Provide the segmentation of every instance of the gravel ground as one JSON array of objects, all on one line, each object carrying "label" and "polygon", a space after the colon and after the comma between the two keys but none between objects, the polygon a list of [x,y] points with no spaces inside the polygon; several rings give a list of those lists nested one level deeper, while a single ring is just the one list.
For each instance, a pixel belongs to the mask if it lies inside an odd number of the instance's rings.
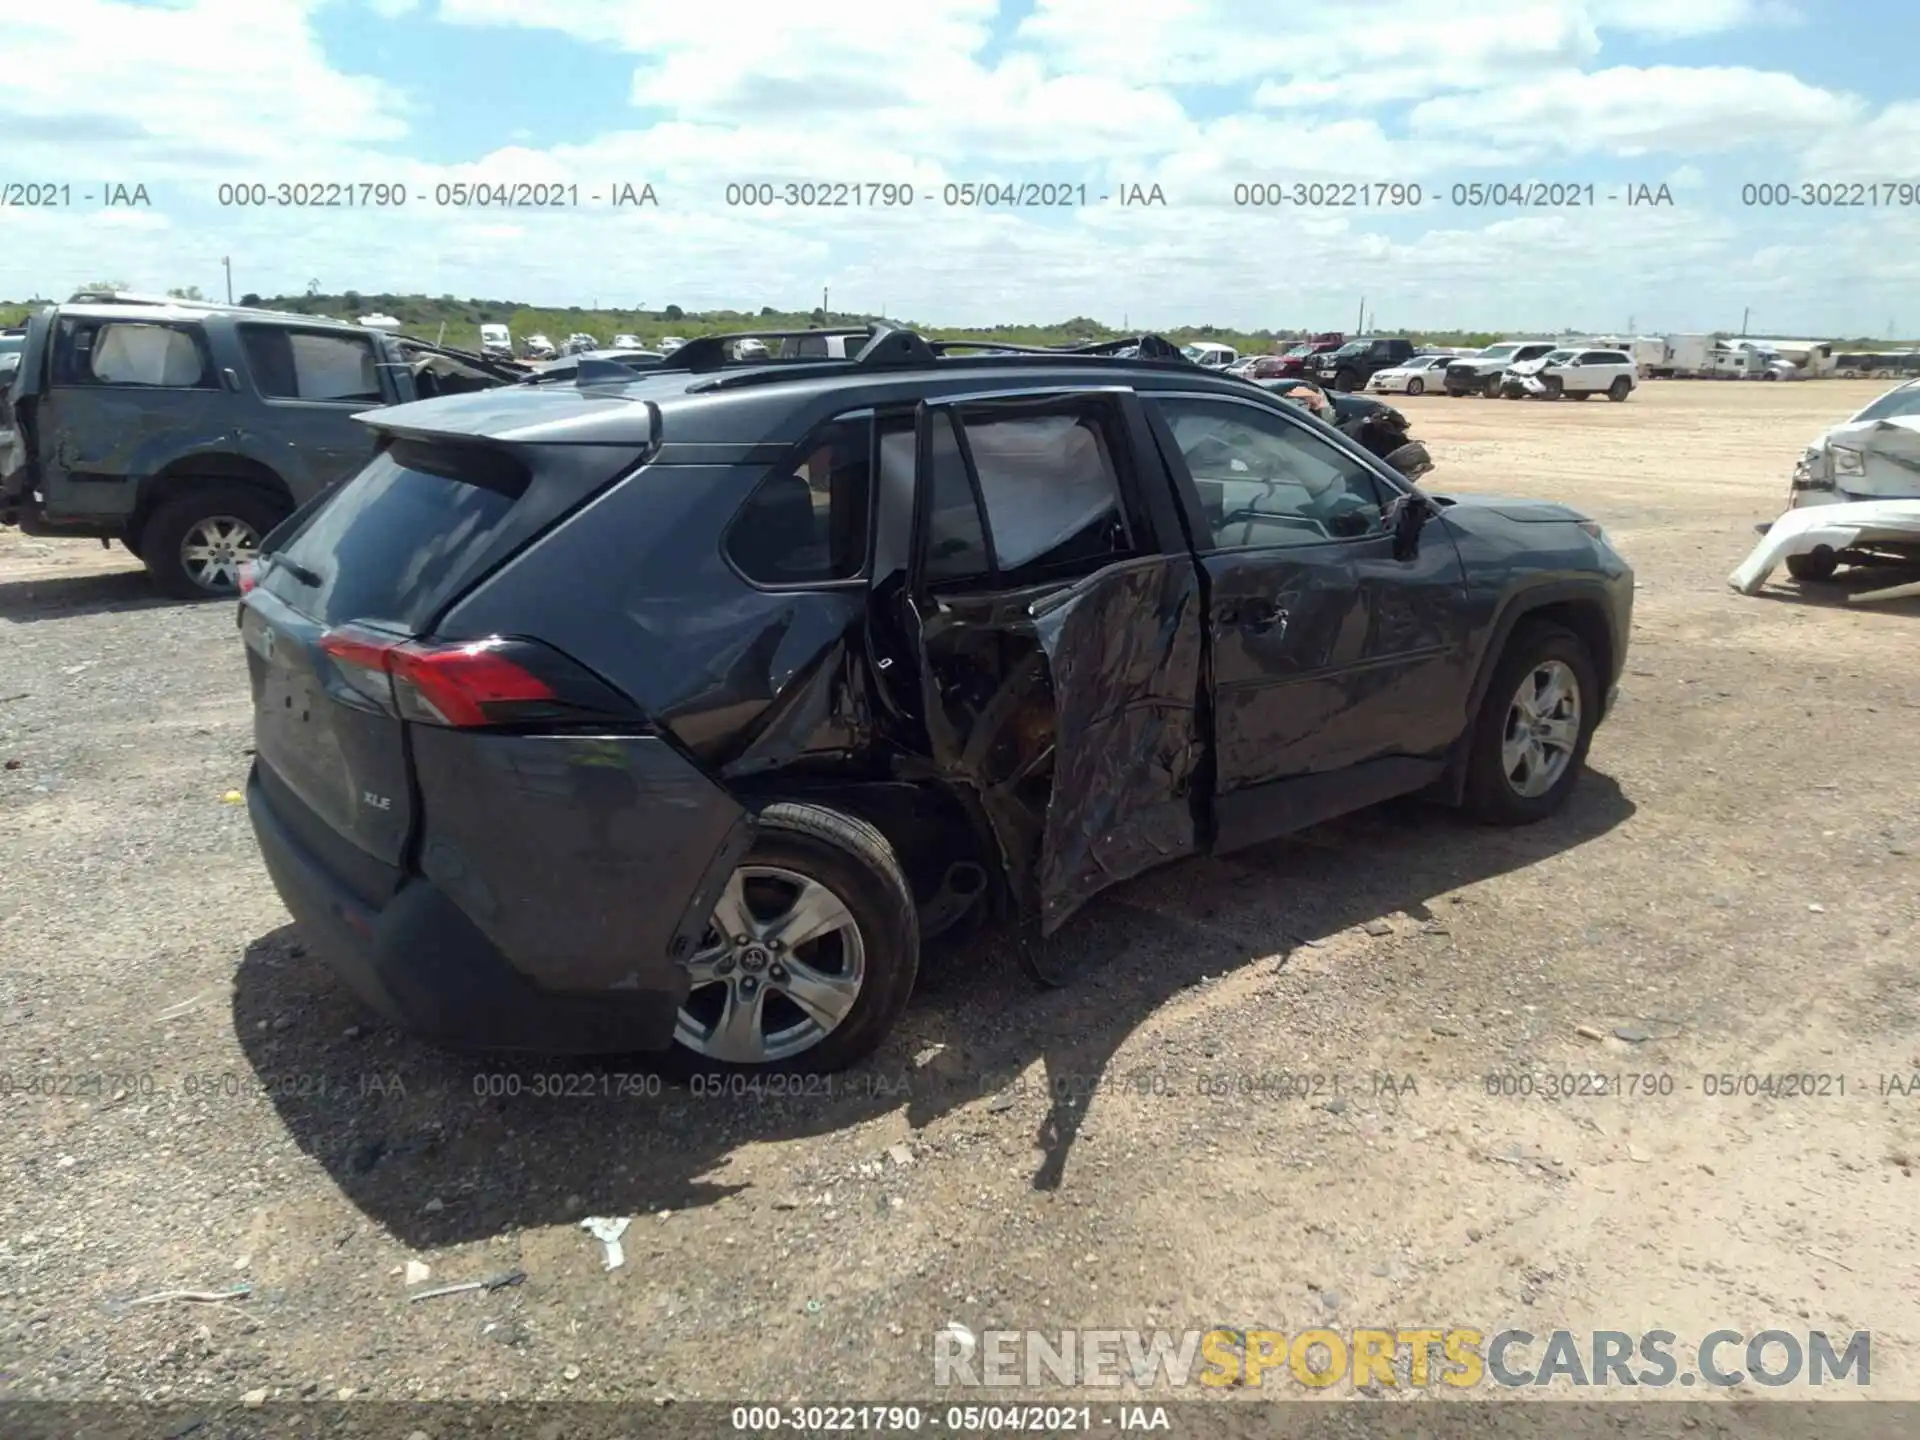
[{"label": "gravel ground", "polygon": [[[1567,813],[1528,831],[1490,832],[1414,804],[1387,806],[1248,853],[1159,871],[1099,901],[1060,938],[1078,973],[1068,989],[1037,993],[992,938],[934,957],[901,1032],[833,1096],[715,1097],[602,1077],[607,1094],[536,1095],[543,1067],[480,1064],[425,1048],[366,1015],[300,943],[261,868],[241,805],[251,723],[233,608],[157,602],[123,553],[0,533],[0,1084],[0,1396],[24,1399],[811,1399],[930,1396],[936,1330],[1467,1325],[1482,1329],[1872,1330],[1874,1395],[1920,1398],[1920,1253],[1913,1234],[1920,1124],[1920,1069],[1920,983],[1915,967],[1920,603],[1848,608],[1836,586],[1736,597],[1724,579],[1779,503],[1798,447],[1878,388],[1848,381],[1774,387],[1665,382],[1620,405],[1406,400],[1439,465],[1432,486],[1569,498],[1604,522],[1642,581],[1624,698]],[[1630,1094],[1557,1100],[1488,1094],[1488,1074],[1650,1076]],[[1708,1075],[1834,1075],[1805,1097],[1711,1096]],[[519,1285],[410,1304],[412,1290],[515,1270]],[[630,1215],[617,1271],[579,1221]],[[129,1304],[150,1293],[243,1285],[244,1301]],[[1282,1075],[1318,1075],[1306,1094],[1281,1093]]]}]

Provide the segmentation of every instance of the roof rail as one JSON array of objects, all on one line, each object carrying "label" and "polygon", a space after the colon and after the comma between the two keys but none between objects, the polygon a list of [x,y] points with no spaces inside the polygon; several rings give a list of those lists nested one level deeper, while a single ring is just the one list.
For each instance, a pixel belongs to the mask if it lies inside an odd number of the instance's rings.
[{"label": "roof rail", "polygon": [[1110,356],[1118,358],[1128,351],[1124,358],[1146,360],[1168,360],[1189,363],[1181,349],[1157,334],[1143,333],[1133,337],[1065,346],[1041,346],[972,339],[928,342],[936,355],[962,349],[1021,354]]},{"label": "roof rail", "polygon": [[724,368],[731,365],[819,365],[822,357],[795,357],[768,355],[736,358],[734,349],[740,342],[818,338],[836,335],[866,337],[866,343],[847,359],[860,368],[920,365],[935,358],[935,353],[915,331],[877,324],[864,326],[791,330],[754,330],[702,336],[674,350],[656,370],[697,372]]}]

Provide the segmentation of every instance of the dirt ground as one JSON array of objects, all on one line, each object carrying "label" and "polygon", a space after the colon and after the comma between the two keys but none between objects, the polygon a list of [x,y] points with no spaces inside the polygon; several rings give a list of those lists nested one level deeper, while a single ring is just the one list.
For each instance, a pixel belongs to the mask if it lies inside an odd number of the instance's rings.
[{"label": "dirt ground", "polygon": [[[1712,1330],[1872,1331],[1872,1396],[1920,1398],[1920,1182],[1920,983],[1915,944],[1920,872],[1920,603],[1848,607],[1842,585],[1734,595],[1725,578],[1781,503],[1799,448],[1882,387],[1843,381],[1776,386],[1652,381],[1626,405],[1414,399],[1403,405],[1439,464],[1430,487],[1569,499],[1603,522],[1640,577],[1625,693],[1570,810],[1538,828],[1496,833],[1411,803],[1368,813],[1256,851],[1156,872],[1094,904],[1059,940],[1079,969],[1068,989],[1037,992],[996,940],[931,956],[913,1009],[881,1057],[828,1097],[715,1097],[628,1079],[628,1094],[533,1094],[555,1067],[482,1064],[430,1050],[369,1018],[298,941],[258,861],[241,805],[251,719],[233,608],[158,602],[122,552],[0,534],[0,1186],[0,1397],[80,1399],[511,1398],[804,1401],[933,1396],[932,1336],[941,1329],[1433,1327],[1674,1331],[1680,1356]],[[518,1269],[519,1285],[410,1303],[408,1262],[431,1267],[417,1290]],[[633,1216],[617,1271],[579,1222]],[[136,1296],[240,1285],[246,1300],[129,1305]],[[1551,1098],[1554,1077],[1600,1074],[1620,1093]],[[1829,1076],[1771,1096],[1739,1076]]]}]

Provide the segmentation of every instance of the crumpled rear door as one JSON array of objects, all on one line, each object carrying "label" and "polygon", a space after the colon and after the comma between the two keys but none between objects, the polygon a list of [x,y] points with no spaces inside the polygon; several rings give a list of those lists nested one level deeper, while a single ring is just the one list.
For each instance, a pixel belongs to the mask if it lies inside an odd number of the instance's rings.
[{"label": "crumpled rear door", "polygon": [[[922,699],[932,759],[947,782],[973,794],[993,831],[1015,900],[1050,934],[1097,892],[1166,861],[1192,854],[1200,841],[1200,796],[1195,781],[1205,749],[1199,712],[1204,627],[1199,572],[1190,552],[1122,560],[1074,580],[993,593],[930,594],[917,576],[907,589],[918,630]],[[925,406],[919,416],[918,472],[923,489],[931,469],[931,427],[945,421],[945,407]],[[1164,484],[1158,472],[1142,478]]]}]

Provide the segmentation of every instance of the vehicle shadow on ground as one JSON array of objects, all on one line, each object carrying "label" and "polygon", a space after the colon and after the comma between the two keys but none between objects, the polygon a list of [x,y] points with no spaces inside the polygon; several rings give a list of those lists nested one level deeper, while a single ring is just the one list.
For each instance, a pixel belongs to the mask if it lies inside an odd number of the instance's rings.
[{"label": "vehicle shadow on ground", "polygon": [[19,580],[0,583],[0,619],[19,622],[65,619],[80,615],[122,612],[206,603],[202,601],[173,599],[158,593],[145,569]]},{"label": "vehicle shadow on ground", "polygon": [[1179,992],[1241,966],[1395,913],[1425,919],[1430,900],[1595,840],[1632,816],[1635,807],[1608,776],[1590,773],[1563,814],[1524,830],[1491,830],[1418,802],[1398,802],[1219,860],[1198,859],[1117,888],[1070,922],[1043,950],[1049,969],[1071,977],[1063,989],[1039,990],[1022,973],[1011,938],[993,933],[927,958],[913,1005],[881,1053],[846,1076],[742,1094],[660,1078],[650,1057],[602,1063],[461,1057],[414,1040],[366,1013],[287,925],[251,943],[238,966],[232,1011],[238,1039],[291,1134],[363,1212],[411,1247],[442,1246],[596,1216],[690,1209],[751,1189],[762,1202],[831,1183],[831,1175],[783,1174],[770,1196],[764,1172],[728,1175],[743,1147],[830,1133],[900,1110],[914,1130],[967,1104],[1012,1111],[1018,1088],[1044,1097],[1034,1188],[1060,1186],[1090,1093],[1133,1032]]}]

